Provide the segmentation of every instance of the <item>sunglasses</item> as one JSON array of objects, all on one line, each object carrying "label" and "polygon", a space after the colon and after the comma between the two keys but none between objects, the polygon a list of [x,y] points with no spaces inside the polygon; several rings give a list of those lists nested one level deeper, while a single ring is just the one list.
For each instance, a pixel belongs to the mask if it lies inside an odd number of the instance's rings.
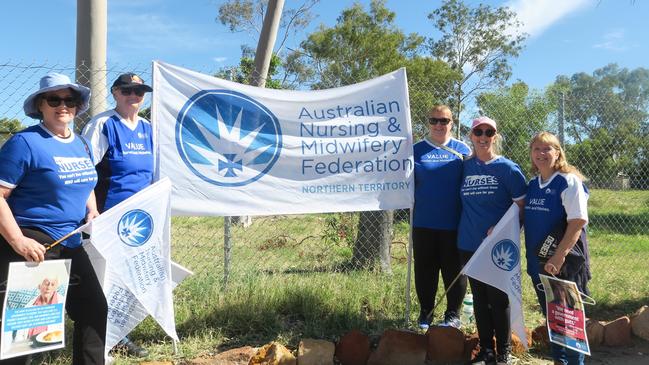
[{"label": "sunglasses", "polygon": [[145,94],[146,90],[142,88],[136,87],[134,88],[120,88],[120,94],[124,96],[130,96],[133,92],[136,96],[141,97]]},{"label": "sunglasses", "polygon": [[57,96],[48,96],[44,98],[44,99],[49,106],[53,108],[59,107],[63,101],[64,106],[69,108],[73,108],[78,106],[80,101],[77,98],[73,97],[69,97],[61,98]]},{"label": "sunglasses", "polygon": [[483,135],[483,134],[487,136],[488,137],[492,137],[496,134],[496,130],[492,129],[488,129],[484,130],[482,129],[476,128],[471,132],[477,137],[479,137]]},{"label": "sunglasses", "polygon": [[429,124],[432,125],[440,124],[443,125],[448,125],[451,121],[450,119],[446,118],[439,118],[429,117],[428,120]]}]

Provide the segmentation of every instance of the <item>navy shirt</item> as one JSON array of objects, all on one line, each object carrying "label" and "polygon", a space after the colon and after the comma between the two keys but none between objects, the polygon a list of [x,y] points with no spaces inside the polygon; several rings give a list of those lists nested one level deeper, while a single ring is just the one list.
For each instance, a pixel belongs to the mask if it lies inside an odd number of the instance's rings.
[{"label": "navy shirt", "polygon": [[84,129],[83,134],[90,142],[92,146],[99,176],[96,192],[98,210],[102,212],[107,210],[153,183],[153,153],[152,130],[150,122],[143,118],[138,118],[137,123],[132,125],[122,120],[118,113],[113,110],[109,110],[94,117]]},{"label": "navy shirt", "polygon": [[[413,219],[413,226],[433,229],[448,230],[457,230],[461,209],[460,194],[460,187],[462,180],[462,158],[426,139],[417,143],[413,146],[415,167],[415,199]],[[464,142],[452,138],[444,145],[453,150],[466,157],[471,153],[470,149]]]},{"label": "navy shirt", "polygon": [[526,180],[519,166],[510,160],[500,156],[484,163],[475,157],[465,161],[461,191],[462,210],[458,232],[458,249],[475,252],[487,234],[488,229],[496,225],[509,208],[513,202],[524,198],[526,190]]},{"label": "navy shirt", "polygon": [[[0,185],[12,190],[7,202],[19,227],[35,227],[49,235],[52,239],[57,240],[79,227],[86,215],[86,207],[87,201],[97,181],[97,176],[92,160],[91,152],[84,141],[73,133],[69,138],[59,138],[39,124],[27,128],[11,137],[0,150]],[[65,246],[73,248],[80,246],[80,235],[75,235],[60,243]]]},{"label": "navy shirt", "polygon": [[539,261],[536,253],[540,244],[553,230],[559,223],[574,219],[581,219],[588,220],[587,209],[588,192],[580,179],[574,174],[557,172],[546,182],[542,183],[539,176],[534,177],[529,183],[527,195],[525,199],[525,210],[524,217],[526,253],[527,259],[527,272],[533,276],[538,275]]}]

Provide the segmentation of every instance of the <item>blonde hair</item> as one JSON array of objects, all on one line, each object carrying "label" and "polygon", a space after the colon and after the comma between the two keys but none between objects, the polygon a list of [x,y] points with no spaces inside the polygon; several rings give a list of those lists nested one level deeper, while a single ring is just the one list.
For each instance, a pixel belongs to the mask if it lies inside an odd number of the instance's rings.
[{"label": "blonde hair", "polygon": [[533,137],[529,145],[530,149],[531,168],[531,172],[535,175],[540,172],[534,163],[531,156],[533,144],[538,142],[550,145],[554,149],[558,151],[558,156],[553,167],[555,171],[558,171],[564,173],[571,173],[577,176],[580,180],[585,181],[586,177],[574,166],[568,163],[565,152],[562,147],[558,138],[552,133],[544,131],[537,134]]},{"label": "blonde hair", "polygon": [[441,112],[448,113],[450,116],[451,122],[453,122],[453,115],[452,111],[449,106],[442,104],[438,104],[440,105],[436,105],[431,108],[428,113],[429,115],[433,113],[434,112]]}]

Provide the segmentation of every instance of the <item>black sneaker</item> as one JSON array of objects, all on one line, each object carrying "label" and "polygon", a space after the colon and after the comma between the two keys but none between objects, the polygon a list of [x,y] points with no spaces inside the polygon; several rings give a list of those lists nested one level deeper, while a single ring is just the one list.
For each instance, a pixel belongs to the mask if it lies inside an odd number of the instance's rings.
[{"label": "black sneaker", "polygon": [[496,364],[499,365],[513,365],[515,362],[515,358],[510,355],[509,353],[504,353],[506,354],[500,355],[500,354],[496,356]]},{"label": "black sneaker", "polygon": [[489,349],[481,349],[477,356],[471,361],[471,365],[496,365],[496,358],[493,350]]},{"label": "black sneaker", "polygon": [[461,322],[459,317],[454,313],[450,312],[451,313],[445,313],[443,321],[439,323],[439,326],[446,326],[453,327],[457,329],[461,329]]},{"label": "black sneaker", "polygon": [[136,357],[146,357],[149,355],[148,351],[144,348],[138,345],[129,339],[130,338],[125,337],[117,346],[124,350],[129,356]]},{"label": "black sneaker", "polygon": [[429,329],[430,323],[431,322],[427,315],[425,314],[420,314],[418,321],[418,325],[421,330],[426,331]]}]

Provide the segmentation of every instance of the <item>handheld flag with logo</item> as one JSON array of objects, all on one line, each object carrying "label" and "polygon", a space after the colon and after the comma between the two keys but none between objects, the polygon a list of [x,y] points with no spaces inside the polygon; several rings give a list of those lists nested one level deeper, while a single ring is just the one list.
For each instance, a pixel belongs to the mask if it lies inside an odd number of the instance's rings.
[{"label": "handheld flag with logo", "polygon": [[496,225],[490,235],[486,237],[471,258],[463,268],[462,273],[499,289],[508,295],[510,304],[510,322],[513,330],[521,340],[523,344],[527,349],[527,343],[522,306],[520,238],[519,207],[514,203]]},{"label": "handheld flag with logo", "polygon": [[406,70],[401,69],[365,82],[333,89],[313,91],[275,90],[239,84],[161,62],[153,62],[153,80],[152,115],[155,143],[159,150],[158,173],[174,180],[172,210],[173,215],[214,215],[218,216],[289,214],[397,209],[412,207],[414,187],[412,136]]},{"label": "handheld flag with logo", "polygon": [[107,300],[108,308],[106,343],[106,353],[137,325],[149,313],[169,336],[178,341],[175,326],[172,290],[174,286],[171,275],[170,252],[170,196],[172,184],[168,179],[162,179],[105,212],[91,222],[85,231],[91,235],[89,251],[101,256],[105,264],[95,267]]}]

